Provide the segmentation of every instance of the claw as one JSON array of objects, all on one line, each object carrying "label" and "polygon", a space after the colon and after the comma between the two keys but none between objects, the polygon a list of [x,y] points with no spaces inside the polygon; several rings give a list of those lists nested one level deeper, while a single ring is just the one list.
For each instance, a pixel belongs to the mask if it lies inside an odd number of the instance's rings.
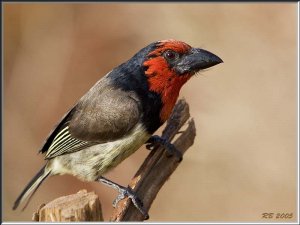
[{"label": "claw", "polygon": [[106,185],[118,190],[119,194],[116,199],[112,202],[114,208],[117,206],[118,202],[126,197],[130,198],[135,207],[139,210],[144,217],[144,221],[145,220],[149,219],[149,216],[145,209],[143,208],[143,204],[142,202],[133,191],[130,187],[124,187],[107,179],[103,177],[101,177],[100,176],[99,181]]},{"label": "claw", "polygon": [[164,138],[161,137],[157,135],[152,135],[147,142],[146,148],[149,150],[153,150],[157,148],[160,145],[164,146],[167,151],[167,157],[170,157],[174,155],[178,158],[178,162],[181,162],[183,158],[183,156],[181,152],[172,144]]},{"label": "claw", "polygon": [[156,150],[159,146],[159,144],[155,143],[150,143],[146,145],[146,148],[151,151]]}]

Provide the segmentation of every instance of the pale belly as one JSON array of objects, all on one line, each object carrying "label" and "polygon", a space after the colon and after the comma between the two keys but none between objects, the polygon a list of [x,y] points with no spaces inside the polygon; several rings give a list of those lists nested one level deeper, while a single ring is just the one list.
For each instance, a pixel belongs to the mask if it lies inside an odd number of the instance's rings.
[{"label": "pale belly", "polygon": [[116,141],[95,145],[79,151],[69,154],[58,156],[50,160],[46,168],[51,170],[51,174],[69,174],[75,176],[84,181],[94,181],[102,175],[107,172],[111,169],[116,166],[133,153],[137,150],[149,139],[151,135],[141,125],[137,125],[136,127],[131,130],[130,134],[123,138]]}]

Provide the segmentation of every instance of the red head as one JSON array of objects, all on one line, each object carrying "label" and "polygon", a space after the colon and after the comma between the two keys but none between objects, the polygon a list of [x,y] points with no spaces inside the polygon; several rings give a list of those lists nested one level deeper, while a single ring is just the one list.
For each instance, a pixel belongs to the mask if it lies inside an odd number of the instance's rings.
[{"label": "red head", "polygon": [[177,100],[180,90],[184,83],[189,80],[191,76],[198,72],[199,70],[207,68],[223,62],[220,58],[209,52],[201,49],[193,48],[189,45],[183,42],[174,40],[165,40],[157,42],[155,50],[151,51],[148,55],[147,58],[143,64],[146,68],[145,75],[147,76],[150,90],[160,94],[162,100],[163,106],[161,110],[160,117],[163,123],[168,118]]}]

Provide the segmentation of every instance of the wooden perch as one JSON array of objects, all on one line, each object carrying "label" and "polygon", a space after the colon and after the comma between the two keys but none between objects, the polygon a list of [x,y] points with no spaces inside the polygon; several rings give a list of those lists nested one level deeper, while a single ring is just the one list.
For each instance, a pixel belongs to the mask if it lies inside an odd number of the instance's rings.
[{"label": "wooden perch", "polygon": [[[151,205],[159,191],[163,185],[179,164],[176,157],[167,157],[165,150],[161,147],[151,152],[148,156],[137,172],[129,185],[139,197],[142,201],[146,210],[149,211]],[[165,128],[161,136],[171,142],[182,126],[186,123],[190,116],[188,104],[183,100],[179,100],[175,107],[171,116],[167,122],[166,128]],[[137,210],[129,198],[125,198],[118,203],[111,218],[111,221],[143,221],[144,219],[143,215]],[[188,126],[185,131],[181,132],[180,136],[173,142],[174,146],[184,154],[187,149],[193,144],[196,133],[194,122],[192,118],[188,123]]]},{"label": "wooden perch", "polygon": [[[149,211],[151,205],[162,186],[179,165],[178,158],[167,156],[166,152],[161,146],[157,149],[151,151],[131,181],[129,185],[132,189],[142,201],[146,211]],[[34,215],[36,221],[99,221],[103,220],[100,202],[97,195],[84,192],[80,192],[74,195],[60,197],[44,206]],[[161,136],[171,142],[177,133],[178,137],[173,143],[176,148],[184,154],[187,149],[192,146],[196,135],[195,125],[193,119],[188,120],[190,116],[188,104],[183,100],[179,100],[172,113]],[[110,219],[112,221],[143,221],[144,219],[143,215],[135,207],[129,198],[125,198],[119,202]],[[184,131],[179,131],[186,122],[188,126]]]},{"label": "wooden perch", "polygon": [[80,221],[103,221],[101,206],[98,196],[93,192],[89,192],[88,194],[86,190],[82,190],[75,194],[61,197],[54,200],[45,205],[44,203],[37,212],[33,216],[33,220],[43,222],[49,221],[50,222],[71,222]]}]

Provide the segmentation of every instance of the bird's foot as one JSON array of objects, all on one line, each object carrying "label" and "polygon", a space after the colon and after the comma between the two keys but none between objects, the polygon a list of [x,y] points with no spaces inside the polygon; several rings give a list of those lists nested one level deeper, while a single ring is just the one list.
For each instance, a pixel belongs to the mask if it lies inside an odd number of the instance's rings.
[{"label": "bird's foot", "polygon": [[143,204],[142,202],[133,191],[130,187],[127,187],[127,188],[116,183],[101,176],[99,179],[100,182],[106,185],[115,189],[119,192],[119,194],[115,200],[113,201],[113,205],[114,209],[116,207],[118,202],[126,197],[130,198],[135,207],[139,210],[144,217],[144,221],[145,220],[149,219],[149,216],[145,209],[143,208]]},{"label": "bird's foot", "polygon": [[174,155],[178,158],[178,162],[182,161],[183,156],[181,152],[172,144],[167,140],[164,138],[157,135],[152,135],[147,142],[146,147],[149,150],[154,150],[158,148],[159,146],[163,146],[166,150],[168,154],[169,157]]}]

